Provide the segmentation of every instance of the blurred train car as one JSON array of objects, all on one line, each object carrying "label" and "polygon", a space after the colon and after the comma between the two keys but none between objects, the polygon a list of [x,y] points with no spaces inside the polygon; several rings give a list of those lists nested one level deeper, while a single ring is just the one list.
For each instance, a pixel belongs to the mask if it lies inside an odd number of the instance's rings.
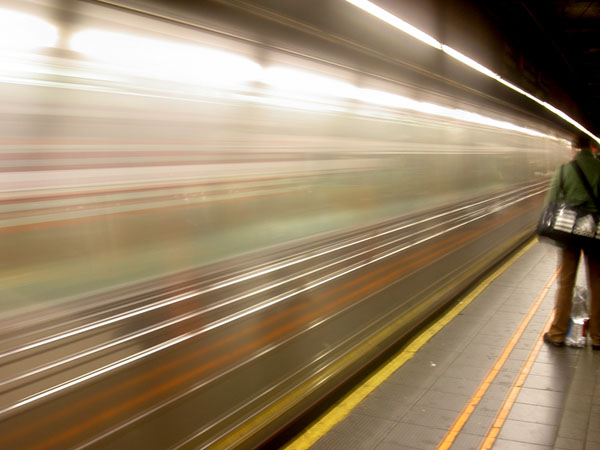
[{"label": "blurred train car", "polygon": [[[437,313],[473,281],[531,236],[551,172],[570,155],[569,135],[556,125],[464,86],[371,52],[325,31],[299,27],[293,21],[243,2],[206,1],[184,20],[176,2],[94,2],[36,0],[2,3],[0,10],[0,240],[0,448],[252,448],[268,440]],[[352,7],[341,2],[323,2],[342,11],[339,17],[354,20]]]}]

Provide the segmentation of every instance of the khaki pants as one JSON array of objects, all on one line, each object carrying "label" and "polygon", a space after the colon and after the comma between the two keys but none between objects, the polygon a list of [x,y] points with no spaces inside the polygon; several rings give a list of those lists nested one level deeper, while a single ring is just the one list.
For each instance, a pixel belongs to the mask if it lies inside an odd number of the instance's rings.
[{"label": "khaki pants", "polygon": [[[550,340],[558,342],[564,341],[568,330],[572,301],[573,291],[578,267],[581,255],[581,250],[569,249],[560,249],[559,261],[560,265],[560,272],[558,276],[558,289],[556,297],[555,314],[554,320],[548,334]],[[590,317],[588,335],[591,339],[593,345],[600,345],[600,256],[591,256],[585,253],[585,258],[589,283],[590,307]]]}]

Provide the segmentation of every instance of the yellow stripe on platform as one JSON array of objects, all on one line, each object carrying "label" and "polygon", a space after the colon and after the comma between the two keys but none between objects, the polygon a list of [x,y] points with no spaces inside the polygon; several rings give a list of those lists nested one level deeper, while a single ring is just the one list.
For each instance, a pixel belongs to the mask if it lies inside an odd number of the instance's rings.
[{"label": "yellow stripe on platform", "polygon": [[550,314],[536,344],[530,353],[526,362],[523,366],[509,393],[506,398],[504,403],[499,411],[493,424],[480,447],[480,450],[488,450],[492,448],[507,418],[509,413],[513,406],[524,384],[539,353],[543,344],[543,334],[549,330],[551,326],[554,314]]},{"label": "yellow stripe on platform", "polygon": [[[545,298],[560,270],[556,270],[548,280],[519,326],[487,375],[477,390],[459,416],[445,437],[437,448],[437,450],[449,450],[462,429],[475,410],[477,406],[498,375],[529,324]],[[505,422],[497,420],[495,426],[499,433],[500,426]],[[516,396],[511,400],[507,400],[508,410],[511,408]],[[522,372],[519,379],[527,375]],[[489,439],[493,445],[495,437]],[[519,392],[513,389],[513,392]]]},{"label": "yellow stripe on platform", "polygon": [[534,238],[479,284],[442,317],[409,342],[401,351],[401,352],[371,376],[362,384],[353,390],[327,411],[319,418],[302,434],[285,447],[285,450],[304,450],[309,448],[341,421],[374,390],[403,365],[414,356],[417,351],[445,326],[449,323],[476,298],[498,277],[538,241]]}]

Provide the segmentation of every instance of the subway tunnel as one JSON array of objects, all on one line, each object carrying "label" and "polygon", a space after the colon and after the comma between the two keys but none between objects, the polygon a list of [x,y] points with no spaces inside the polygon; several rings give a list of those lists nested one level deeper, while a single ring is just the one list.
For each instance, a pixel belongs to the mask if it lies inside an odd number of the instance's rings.
[{"label": "subway tunnel", "polygon": [[[0,449],[114,448],[119,449],[219,448],[456,448],[592,448],[598,444],[598,355],[589,348],[545,349],[540,343],[547,316],[552,313],[556,263],[556,248],[534,237],[553,171],[573,156],[576,138],[583,133],[597,141],[597,71],[590,70],[600,9],[594,2],[511,2],[285,1],[21,0],[0,3]],[[579,416],[570,416],[573,401],[580,401]]]}]

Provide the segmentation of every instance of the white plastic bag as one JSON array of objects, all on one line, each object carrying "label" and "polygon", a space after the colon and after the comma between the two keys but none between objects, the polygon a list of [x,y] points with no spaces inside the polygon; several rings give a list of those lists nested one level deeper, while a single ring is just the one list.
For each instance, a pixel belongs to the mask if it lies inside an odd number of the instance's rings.
[{"label": "white plastic bag", "polygon": [[579,286],[575,286],[568,332],[565,339],[565,345],[572,347],[577,347],[581,348],[586,346],[586,337],[587,321],[589,320],[588,305],[588,296],[587,289]]}]

